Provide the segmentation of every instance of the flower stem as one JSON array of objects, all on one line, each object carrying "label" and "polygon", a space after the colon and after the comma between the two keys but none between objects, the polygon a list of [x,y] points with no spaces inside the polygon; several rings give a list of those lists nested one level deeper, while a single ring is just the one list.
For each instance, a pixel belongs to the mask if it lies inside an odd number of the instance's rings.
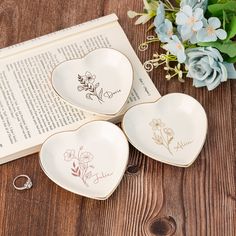
[{"label": "flower stem", "polygon": [[166,2],[167,3],[168,3],[171,8],[174,9],[173,5],[172,4],[169,0],[165,0]]},{"label": "flower stem", "polygon": [[168,151],[169,151],[172,156],[173,154],[170,149],[168,141],[166,141],[163,134],[161,129],[160,128],[160,133],[162,138],[164,142],[163,144]]}]

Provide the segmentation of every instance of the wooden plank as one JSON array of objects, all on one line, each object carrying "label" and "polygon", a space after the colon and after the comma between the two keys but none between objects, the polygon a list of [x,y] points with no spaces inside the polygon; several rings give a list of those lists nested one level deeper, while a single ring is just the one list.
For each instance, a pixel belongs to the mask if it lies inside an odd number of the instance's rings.
[{"label": "wooden plank", "polygon": [[[162,164],[147,157],[131,147],[129,166],[127,172],[118,188],[107,201],[98,201],[80,197],[66,191],[55,185],[44,175],[39,166],[37,154],[0,166],[0,235],[90,235],[140,236],[147,235],[225,235],[230,236],[236,235],[235,225],[236,217],[236,174],[235,169],[236,153],[235,149],[236,143],[236,85],[235,81],[225,83],[210,93],[205,89],[194,89],[188,79],[183,85],[176,80],[168,82],[164,79],[165,73],[161,67],[150,73],[153,80],[162,95],[172,92],[183,92],[189,94],[199,100],[205,108],[209,118],[209,128],[206,145],[195,163],[187,169],[183,169]],[[86,21],[100,16],[114,12],[119,16],[121,24],[141,60],[151,58],[153,52],[160,49],[154,44],[144,53],[137,50],[139,44],[144,40],[146,26],[134,26],[133,21],[128,19],[126,15],[127,10],[131,9],[142,10],[143,5],[142,1],[130,0],[117,1],[111,0],[84,1],[70,0],[65,1],[27,0],[3,0],[0,4],[0,25],[1,31],[0,46],[3,47]],[[18,192],[14,190],[11,183],[15,175],[25,173],[31,176],[34,184],[30,191]]]}]

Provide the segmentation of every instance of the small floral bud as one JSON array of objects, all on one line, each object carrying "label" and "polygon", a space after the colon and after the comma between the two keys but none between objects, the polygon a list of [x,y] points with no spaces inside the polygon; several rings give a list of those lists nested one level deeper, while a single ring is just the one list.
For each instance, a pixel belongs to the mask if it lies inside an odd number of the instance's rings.
[{"label": "small floral bud", "polygon": [[168,80],[172,79],[171,78],[170,74],[169,74],[164,77]]},{"label": "small floral bud", "polygon": [[180,70],[178,74],[179,78],[182,78],[183,76],[182,70],[181,72]]},{"label": "small floral bud", "polygon": [[138,15],[135,11],[133,11],[129,10],[127,13],[127,14],[129,18],[133,18]]}]

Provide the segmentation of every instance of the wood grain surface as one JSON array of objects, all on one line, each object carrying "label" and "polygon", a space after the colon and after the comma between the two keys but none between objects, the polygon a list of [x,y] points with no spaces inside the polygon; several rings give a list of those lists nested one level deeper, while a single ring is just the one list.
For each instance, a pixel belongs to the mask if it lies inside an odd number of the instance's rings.
[{"label": "wood grain surface", "polygon": [[[195,89],[189,80],[182,84],[175,80],[168,82],[164,80],[165,74],[164,69],[160,68],[153,71],[150,75],[162,95],[172,92],[182,92],[190,95],[197,99],[205,107],[209,121],[209,128],[206,143],[196,162],[190,167],[186,169],[174,167],[157,162],[145,156],[130,146],[131,150],[129,165],[121,183],[112,196],[107,201],[97,201],[81,197],[66,191],[56,185],[46,177],[40,168],[37,154],[32,155],[4,165],[0,166],[0,236],[43,236],[47,235],[70,236],[76,235],[83,236],[111,236],[184,235],[188,236],[203,235],[236,236],[236,97],[236,81],[228,81],[210,93],[205,89]],[[139,0],[0,0],[0,47],[4,47],[39,36],[74,25],[114,12],[118,15],[122,26],[142,62],[159,48],[151,47],[146,52],[138,52],[137,47],[145,38],[146,26],[134,26],[133,21],[127,18],[126,12],[130,9],[142,10],[143,1]],[[28,174],[32,179],[34,184],[32,190],[20,192],[13,189],[12,183],[13,177],[23,173]]]}]

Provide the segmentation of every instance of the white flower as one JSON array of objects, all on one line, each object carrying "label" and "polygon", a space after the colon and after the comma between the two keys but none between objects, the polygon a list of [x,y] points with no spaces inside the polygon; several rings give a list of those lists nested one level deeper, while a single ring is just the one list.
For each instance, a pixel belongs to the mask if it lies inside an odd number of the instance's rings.
[{"label": "white flower", "polygon": [[172,54],[176,56],[177,56],[178,61],[179,63],[183,63],[184,62],[186,58],[185,51],[184,47],[177,36],[175,35],[173,35],[171,40],[169,40],[169,42],[163,46],[164,49],[168,51]]},{"label": "white flower", "polygon": [[193,37],[194,37],[196,32],[200,30],[203,26],[203,21],[202,23],[203,15],[203,9],[199,8],[196,8],[194,11],[189,5],[185,5],[176,15],[176,24],[180,26],[178,29],[183,41],[189,40]]},{"label": "white flower", "polygon": [[208,4],[208,0],[181,0],[180,5],[180,7],[183,7],[184,5],[188,5],[192,7],[194,9],[198,8],[202,8],[204,11],[205,12],[207,8]]},{"label": "white flower", "polygon": [[227,36],[227,34],[225,30],[218,28],[222,25],[221,24],[220,20],[216,17],[212,17],[207,20],[204,21],[204,28],[198,31],[197,36],[198,41],[203,42],[213,42],[217,40],[217,38],[221,39],[222,40],[226,38]]},{"label": "white flower", "polygon": [[156,16],[154,20],[154,26],[156,27],[155,32],[156,32],[158,37],[161,42],[168,42],[171,37],[173,34],[173,28],[171,20],[165,19],[165,12],[164,5],[161,1],[157,10]]}]

